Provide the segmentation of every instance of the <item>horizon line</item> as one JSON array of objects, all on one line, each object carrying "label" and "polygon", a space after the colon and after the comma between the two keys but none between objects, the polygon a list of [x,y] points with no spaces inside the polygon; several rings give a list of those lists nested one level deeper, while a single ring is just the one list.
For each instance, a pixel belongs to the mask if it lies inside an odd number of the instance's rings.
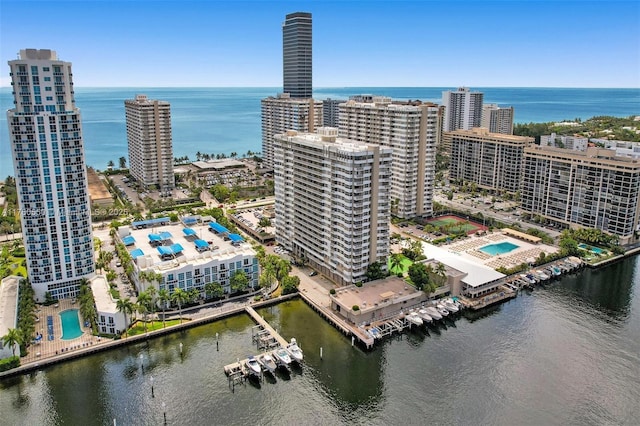
[{"label": "horizon line", "polygon": [[[597,87],[559,86],[506,86],[460,85],[438,86],[372,86],[368,85],[358,86],[350,86],[341,85],[337,86],[318,86],[311,90],[322,89],[339,89],[362,88],[393,88],[397,89],[404,88],[448,88],[452,87],[457,88],[461,87],[472,88],[494,88],[517,89],[611,89],[640,90],[640,87],[627,87],[601,86]],[[102,89],[142,88],[155,89],[200,89],[204,88],[219,89],[241,89],[245,88],[260,89],[282,89],[282,86],[172,86],[168,85],[152,86],[131,86],[127,85],[121,86],[94,86],[90,85],[84,86],[74,85],[75,88]],[[0,89],[5,89],[13,87],[9,85],[7,86],[0,86]]]}]

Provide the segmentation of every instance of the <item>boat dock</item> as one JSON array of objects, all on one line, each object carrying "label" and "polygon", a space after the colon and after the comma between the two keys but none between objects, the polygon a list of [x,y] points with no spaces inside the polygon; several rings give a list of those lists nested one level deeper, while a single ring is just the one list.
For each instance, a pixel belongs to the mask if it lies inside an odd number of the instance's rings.
[{"label": "boat dock", "polygon": [[280,346],[285,347],[288,343],[278,332],[269,325],[267,321],[263,318],[250,306],[246,306],[245,310],[258,324],[260,326],[277,342]]}]

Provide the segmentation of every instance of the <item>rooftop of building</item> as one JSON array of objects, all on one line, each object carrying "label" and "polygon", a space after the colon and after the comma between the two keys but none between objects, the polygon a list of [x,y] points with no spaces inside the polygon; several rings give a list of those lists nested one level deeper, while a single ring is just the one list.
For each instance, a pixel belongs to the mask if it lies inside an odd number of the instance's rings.
[{"label": "rooftop of building", "polygon": [[106,186],[94,169],[88,166],[87,171],[88,189],[92,204],[102,200],[112,200],[112,195],[108,190]]},{"label": "rooftop of building", "polygon": [[475,127],[468,130],[460,129],[443,133],[446,136],[458,136],[481,137],[498,141],[523,143],[530,144],[534,142],[534,138],[532,137],[512,135],[511,134],[495,133],[490,132],[486,127]]},{"label": "rooftop of building", "polygon": [[225,159],[219,159],[204,161],[197,161],[190,163],[194,166],[201,170],[222,170],[228,168],[235,168],[246,167],[245,163],[231,158]]},{"label": "rooftop of building", "polygon": [[[290,130],[283,134],[273,136],[276,139],[283,138],[291,138],[299,142],[313,146],[317,148],[333,148],[345,152],[366,152],[379,147],[379,145],[362,142],[337,136],[338,129],[330,127],[321,127],[317,129],[317,133],[298,132],[294,130]],[[392,148],[380,147],[381,150],[392,152]]]},{"label": "rooftop of building", "polygon": [[336,302],[345,308],[350,309],[356,304],[363,311],[373,308],[376,308],[384,304],[396,303],[423,295],[421,291],[410,285],[402,279],[395,276],[391,276],[382,280],[378,280],[366,283],[361,287],[353,286],[349,286],[339,289],[333,297]]},{"label": "rooftop of building", "polygon": [[97,275],[90,280],[92,292],[95,300],[97,310],[100,312],[117,312],[117,303],[111,296],[109,283],[104,275]]},{"label": "rooftop of building", "polygon": [[10,276],[2,279],[0,286],[0,337],[6,335],[9,329],[16,327],[17,304],[18,300],[17,301],[20,278],[15,276]]},{"label": "rooftop of building", "polygon": [[127,247],[133,259],[139,260],[138,265],[143,269],[151,267],[156,267],[161,270],[167,270],[185,263],[205,263],[217,258],[223,259],[233,257],[239,254],[250,256],[256,254],[250,245],[239,235],[231,232],[215,222],[209,217],[194,216],[181,219],[181,222],[169,223],[168,218],[164,221],[155,220],[153,224],[148,221],[135,222],[130,226],[121,227],[118,231],[122,241]]},{"label": "rooftop of building", "polygon": [[578,161],[590,160],[604,164],[613,165],[629,165],[640,166],[640,158],[631,156],[619,155],[615,149],[601,148],[590,146],[584,151],[579,151],[551,146],[539,145],[531,145],[525,149],[525,153],[536,153],[551,154],[559,158],[570,160],[580,160]]}]

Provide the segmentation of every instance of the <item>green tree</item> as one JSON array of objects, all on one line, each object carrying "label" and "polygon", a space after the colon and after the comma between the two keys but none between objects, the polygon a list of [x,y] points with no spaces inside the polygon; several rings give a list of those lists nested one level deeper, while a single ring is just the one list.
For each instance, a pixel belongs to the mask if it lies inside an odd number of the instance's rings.
[{"label": "green tree", "polygon": [[114,169],[112,168],[116,165],[115,164],[113,160],[109,160],[107,165],[109,169]]},{"label": "green tree", "polygon": [[400,273],[402,270],[402,265],[404,256],[399,253],[395,253],[390,256],[390,266],[391,272],[396,273]]},{"label": "green tree", "polygon": [[282,293],[283,295],[296,292],[298,288],[300,282],[300,278],[296,276],[292,276],[288,275],[288,276],[284,277],[282,281],[281,280],[282,289]]},{"label": "green tree", "polygon": [[165,312],[167,304],[171,299],[171,297],[169,293],[166,289],[163,288],[158,291],[158,299],[161,304],[163,316],[163,329],[166,325],[165,316]]},{"label": "green tree", "polygon": [[433,292],[436,286],[432,283],[428,268],[424,263],[413,263],[409,268],[408,273],[410,278],[413,283],[419,290],[423,290],[428,293]]},{"label": "green tree", "polygon": [[212,282],[205,284],[204,289],[205,287],[205,296],[208,298],[219,298],[223,296],[224,294],[224,289],[220,283],[216,282]]},{"label": "green tree", "polygon": [[230,288],[232,293],[244,291],[248,286],[249,282],[249,278],[247,276],[244,271],[238,270],[233,273],[230,279]]},{"label": "green tree", "polygon": [[271,226],[271,220],[268,218],[264,216],[259,220],[258,225],[261,227],[267,227]]},{"label": "green tree", "polygon": [[116,303],[116,309],[120,312],[124,314],[125,322],[125,337],[129,336],[128,335],[128,331],[129,325],[127,319],[127,315],[131,315],[134,310],[134,303],[128,298],[124,299],[118,299]]},{"label": "green tree", "polygon": [[14,328],[9,328],[6,335],[2,336],[3,344],[6,346],[10,346],[12,350],[12,355],[15,356],[15,345],[21,345],[22,343],[21,335],[19,330]]},{"label": "green tree", "polygon": [[176,302],[178,306],[179,312],[180,323],[182,323],[182,304],[187,300],[188,296],[186,292],[179,288],[176,288],[172,296],[172,300]]},{"label": "green tree", "polygon": [[145,291],[139,293],[137,301],[136,309],[139,313],[143,315],[143,320],[145,332],[147,332],[147,314],[149,313],[152,300],[150,294]]},{"label": "green tree", "polygon": [[375,261],[368,266],[367,271],[365,275],[369,281],[371,281],[385,278],[387,275],[386,271],[384,271],[382,262]]},{"label": "green tree", "polygon": [[122,169],[126,169],[126,158],[123,156],[119,158],[119,168]]}]

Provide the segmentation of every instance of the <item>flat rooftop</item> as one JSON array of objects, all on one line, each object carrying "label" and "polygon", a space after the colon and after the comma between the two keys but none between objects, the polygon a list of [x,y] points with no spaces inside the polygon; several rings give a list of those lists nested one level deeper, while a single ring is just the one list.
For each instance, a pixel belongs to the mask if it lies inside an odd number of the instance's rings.
[{"label": "flat rooftop", "polygon": [[6,335],[9,329],[16,327],[17,303],[17,299],[19,284],[19,277],[11,276],[6,278],[2,279],[0,287],[0,337]]},{"label": "flat rooftop", "polygon": [[222,170],[228,168],[238,168],[245,167],[245,163],[234,159],[215,159],[217,160],[202,161],[198,161],[191,163],[191,164],[199,169],[204,170]]},{"label": "flat rooftop", "polygon": [[358,305],[363,311],[369,308],[373,308],[388,302],[392,302],[410,295],[415,295],[423,293],[396,276],[391,276],[381,280],[365,283],[362,287],[350,286],[336,291],[334,298],[336,302],[350,309],[353,305]]},{"label": "flat rooftop", "polygon": [[117,302],[112,297],[110,293],[110,288],[106,277],[102,275],[97,275],[91,279],[91,287],[95,301],[97,310],[100,312],[117,312]]},{"label": "flat rooftop", "polygon": [[[207,219],[196,223],[190,223],[188,226],[182,223],[173,223],[164,225],[155,224],[142,229],[132,229],[128,227],[122,227],[121,239],[128,244],[127,248],[134,259],[141,257],[148,259],[146,267],[163,264],[162,270],[170,268],[171,262],[175,260],[179,262],[206,262],[215,257],[232,257],[238,254],[256,255],[249,243],[243,240],[236,242],[228,239],[227,234],[233,239],[235,234],[217,233],[212,231]],[[165,252],[173,248],[177,252],[174,259],[163,259],[158,248]],[[216,228],[221,226],[215,223]],[[132,237],[133,241],[127,237]]]}]

